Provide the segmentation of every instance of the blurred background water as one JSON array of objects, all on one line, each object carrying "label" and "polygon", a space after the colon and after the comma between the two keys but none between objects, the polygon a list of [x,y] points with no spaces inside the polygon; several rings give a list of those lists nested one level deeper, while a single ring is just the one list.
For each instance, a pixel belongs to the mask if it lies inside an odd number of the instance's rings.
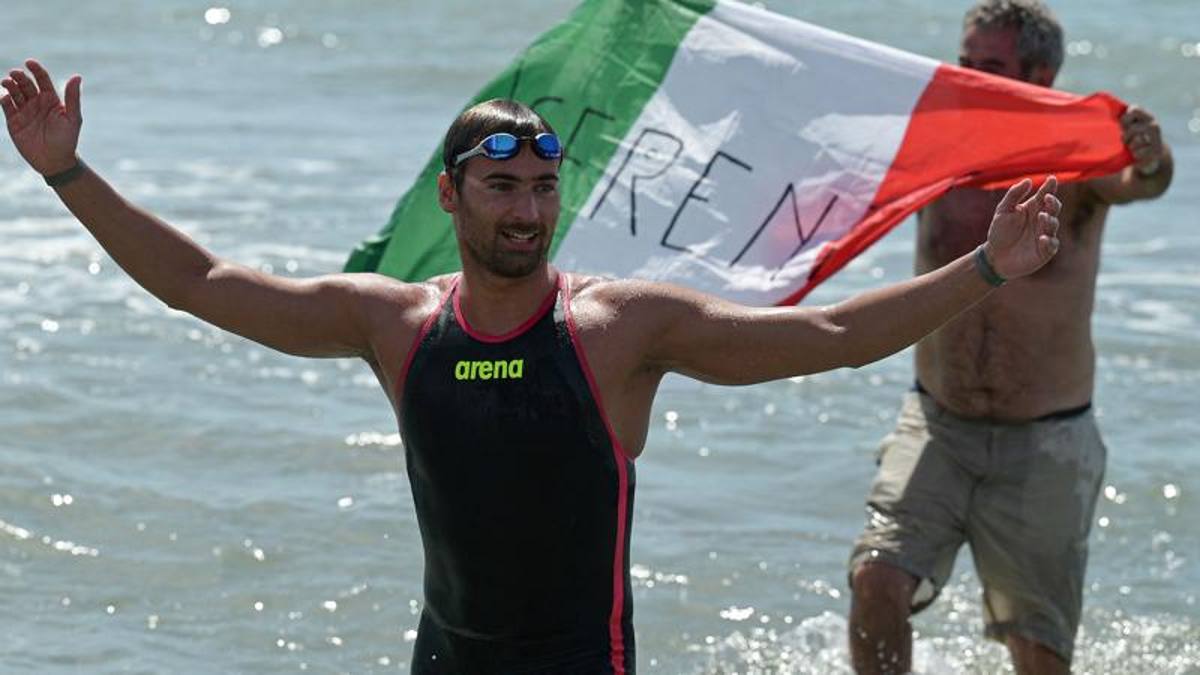
[{"label": "blurred background water", "polygon": [[[169,310],[128,281],[3,140],[0,162],[0,672],[406,672],[421,600],[422,557],[394,418],[368,369],[354,361],[308,361],[282,356]],[[573,1],[239,0],[223,5],[185,0],[6,0],[0,58],[7,68],[35,55],[62,81],[73,71],[85,74],[82,155],[126,194],[228,258],[286,275],[338,271],[352,245],[381,226],[464,102],[535,36],[569,14]],[[735,390],[668,380],[657,403],[639,485],[632,555],[640,670],[647,673],[847,673],[845,559],[859,527],[875,449],[911,379],[911,356],[903,354],[866,368]],[[1162,200],[1113,210],[1107,232],[1095,320],[1100,369],[1096,402],[1111,457],[1098,513],[1075,671],[1082,673],[1200,673],[1200,415],[1200,344],[1195,337],[1200,313],[1200,7],[1192,0],[1061,0],[1055,4],[1070,41],[1060,87],[1082,93],[1104,88],[1157,114],[1178,162],[1175,184]],[[824,3],[775,0],[766,7],[845,32],[952,62],[965,3],[919,0]],[[980,639],[979,588],[965,553],[944,598],[916,620],[916,668],[926,673],[999,673],[1007,667],[1004,648]],[[807,301],[827,303],[910,274],[913,227],[910,221],[852,264]]]}]

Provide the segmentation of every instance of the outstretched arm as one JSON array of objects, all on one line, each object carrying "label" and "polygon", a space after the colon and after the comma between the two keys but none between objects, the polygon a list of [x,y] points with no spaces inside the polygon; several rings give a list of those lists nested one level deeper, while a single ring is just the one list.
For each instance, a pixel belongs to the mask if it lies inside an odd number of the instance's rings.
[{"label": "outstretched arm", "polygon": [[869,363],[905,348],[986,296],[996,287],[987,280],[990,272],[1001,278],[1015,278],[1035,272],[1057,253],[1057,215],[1062,205],[1054,194],[1057,182],[1051,176],[1031,198],[1032,184],[1027,180],[1011,188],[997,207],[986,243],[979,249],[939,269],[901,283],[864,293],[831,307],[748,308],[682,289],[667,290],[656,312],[661,333],[649,340],[650,364],[657,369],[680,372],[706,381],[728,384],[745,384]]},{"label": "outstretched arm", "polygon": [[298,280],[273,276],[218,259],[187,236],[128,201],[78,159],[76,153],[81,124],[81,78],[76,74],[67,82],[65,102],[58,97],[49,74],[37,61],[25,62],[30,74],[14,69],[0,84],[8,91],[0,100],[12,141],[31,167],[53,182],[58,196],[110,255],[139,284],[173,308],[184,310],[220,327],[285,352],[313,356],[365,355],[369,354],[369,312],[383,282],[369,275],[338,275]]}]

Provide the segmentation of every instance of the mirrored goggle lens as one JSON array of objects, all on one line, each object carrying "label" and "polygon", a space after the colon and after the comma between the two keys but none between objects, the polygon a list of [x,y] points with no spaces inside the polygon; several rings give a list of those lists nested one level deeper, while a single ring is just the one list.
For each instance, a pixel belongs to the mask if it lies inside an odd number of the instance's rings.
[{"label": "mirrored goggle lens", "polygon": [[550,133],[542,133],[533,138],[533,147],[536,155],[544,159],[557,159],[563,156],[562,147],[557,136]]},{"label": "mirrored goggle lens", "polygon": [[481,144],[483,149],[488,157],[495,160],[502,160],[514,157],[519,152],[520,141],[516,136],[506,133],[496,133],[484,139]]}]

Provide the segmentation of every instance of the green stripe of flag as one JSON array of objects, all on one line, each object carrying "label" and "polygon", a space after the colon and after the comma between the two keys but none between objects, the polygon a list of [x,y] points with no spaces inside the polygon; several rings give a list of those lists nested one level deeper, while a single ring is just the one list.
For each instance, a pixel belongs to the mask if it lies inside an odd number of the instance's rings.
[{"label": "green stripe of flag", "polygon": [[[561,174],[562,213],[551,253],[555,252],[576,215],[600,179],[622,140],[663,80],[681,42],[699,18],[711,10],[718,0],[586,0],[566,21],[539,37],[523,55],[477,95],[470,105],[497,97],[513,98],[532,106],[553,125],[567,145],[567,159]],[[410,190],[402,197],[384,230],[355,248],[344,269],[351,272],[375,271],[413,282],[459,269],[459,256],[450,219],[437,204],[436,177],[442,169],[439,146]]]}]

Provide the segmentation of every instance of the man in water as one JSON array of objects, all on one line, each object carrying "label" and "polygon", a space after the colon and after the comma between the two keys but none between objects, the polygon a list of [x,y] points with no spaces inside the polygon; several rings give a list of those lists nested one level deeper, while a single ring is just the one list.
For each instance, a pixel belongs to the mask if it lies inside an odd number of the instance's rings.
[{"label": "man in water", "polygon": [[673,371],[716,383],[745,384],[867,363],[896,352],[992,292],[997,278],[1029,275],[1055,256],[1058,205],[1052,176],[1033,194],[1030,180],[1015,186],[997,206],[989,237],[979,248],[929,274],[824,308],[747,308],[675,286],[632,280],[608,280],[559,272],[546,259],[561,207],[558,186],[562,149],[552,128],[531,109],[511,101],[492,100],[465,111],[450,127],[443,145],[444,172],[437,177],[440,206],[452,216],[463,272],[413,284],[374,274],[337,274],[308,279],[280,278],[221,260],[172,227],[127,201],[76,157],[81,118],[79,75],[68,80],[64,105],[44,68],[33,60],[0,82],[9,94],[0,99],[10,134],[18,150],[126,273],[167,305],[283,352],[312,357],[359,356],[372,366],[398,415],[425,554],[425,601],[413,657],[415,673],[633,673],[634,657],[628,554],[635,460],[645,443],[652,400],[663,375]]},{"label": "man in water", "polygon": [[[929,605],[946,583],[959,547],[969,541],[982,587],[987,636],[1006,643],[1018,673],[1068,673],[1081,608],[1088,535],[1107,456],[1090,410],[1095,362],[1090,327],[1103,226],[1110,206],[1160,196],[1171,182],[1172,160],[1153,115],[1131,106],[1119,121],[1134,163],[1118,174],[1061,186],[1064,252],[1037,273],[1012,282],[920,341],[916,349],[916,384],[904,402],[896,428],[881,444],[878,473],[867,500],[868,520],[849,561],[853,597],[850,621],[850,642],[854,666],[861,673],[906,673],[911,670],[911,615]],[[1063,60],[1062,30],[1055,18],[1038,0],[982,0],[965,14],[960,65],[1043,86],[1050,87]],[[939,269],[982,241],[1001,193],[958,188],[919,213],[915,270],[920,274]]]}]

